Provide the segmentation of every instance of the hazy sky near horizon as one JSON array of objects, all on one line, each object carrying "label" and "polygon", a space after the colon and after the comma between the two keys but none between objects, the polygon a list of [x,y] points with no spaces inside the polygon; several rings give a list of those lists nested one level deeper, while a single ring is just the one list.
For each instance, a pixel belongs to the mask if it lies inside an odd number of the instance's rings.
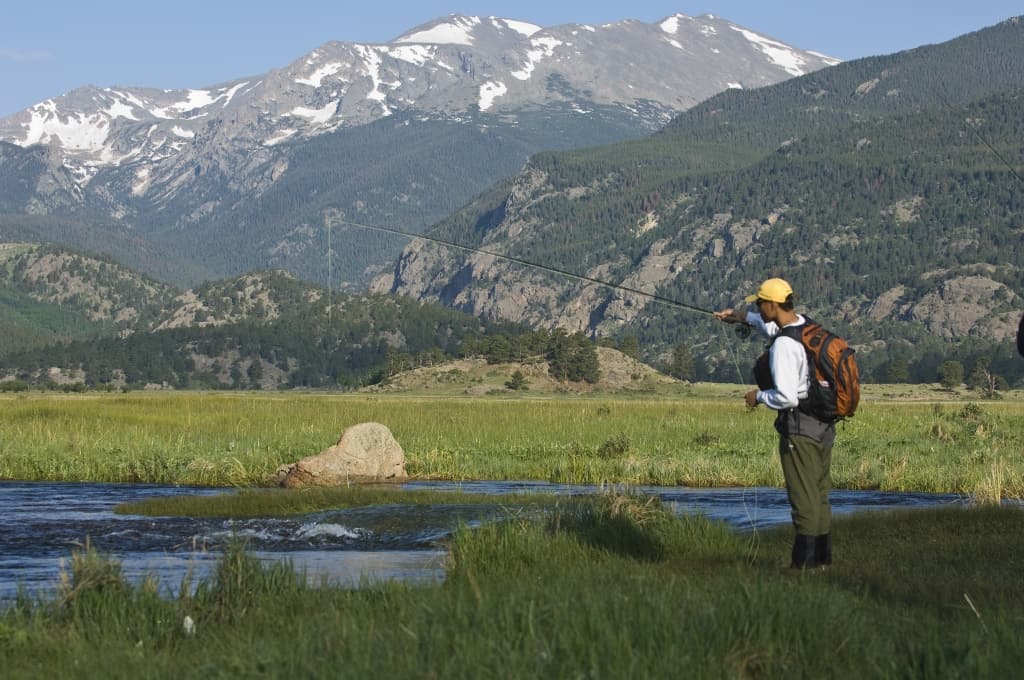
[{"label": "hazy sky near horizon", "polygon": [[13,2],[4,7],[0,29],[0,118],[85,85],[147,87],[173,89],[200,88],[286,66],[328,41],[384,43],[428,21],[451,14],[500,17],[525,21],[546,27],[569,23],[602,24],[631,18],[651,23],[677,13],[695,16],[710,13],[791,45],[846,60],[894,52],[944,41],[1024,13],[1022,0],[953,0],[940,8],[908,0],[829,2],[825,0],[631,0],[625,3],[600,0],[498,0],[478,3],[459,0],[386,0],[375,2],[332,0],[246,0],[177,0],[171,3],[106,0],[88,4],[77,0],[54,0],[50,2]]}]

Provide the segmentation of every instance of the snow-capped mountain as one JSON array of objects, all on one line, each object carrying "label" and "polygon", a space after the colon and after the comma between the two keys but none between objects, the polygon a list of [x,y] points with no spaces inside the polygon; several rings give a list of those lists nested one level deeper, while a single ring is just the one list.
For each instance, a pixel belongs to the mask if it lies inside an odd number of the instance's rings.
[{"label": "snow-capped mountain", "polygon": [[[414,29],[384,45],[330,42],[284,68],[256,77],[183,92],[121,87],[85,87],[39,104],[0,121],[0,140],[23,146],[56,142],[82,182],[88,181],[99,168],[136,162],[159,163],[201,143],[210,143],[211,128],[217,127],[215,139],[269,147],[294,137],[321,134],[343,126],[359,125],[404,109],[450,115],[477,108],[481,111],[508,111],[567,95],[552,91],[550,79],[555,73],[592,101],[630,107],[643,100],[663,106],[661,121],[724,88],[761,86],[837,63],[834,59],[799,50],[719,18],[676,15],[655,24],[626,21],[602,26],[570,25],[546,28],[511,19],[452,16]],[[147,191],[149,174],[140,170],[137,194]]]},{"label": "snow-capped mountain", "polygon": [[[469,123],[483,129],[516,128],[523,112],[557,106],[560,114],[582,120],[615,114],[617,130],[579,140],[589,144],[612,141],[661,127],[675,115],[725,88],[757,88],[835,64],[838,60],[792,47],[715,16],[690,17],[678,14],[652,24],[629,20],[600,26],[574,25],[543,27],[511,19],[452,15],[413,29],[385,44],[329,42],[277,71],[192,90],[170,91],[133,87],[83,87],[0,120],[0,141],[26,148],[43,144],[74,181],[63,192],[34,200],[25,212],[65,214],[69,204],[132,225],[141,232],[154,225],[154,211],[161,230],[187,227],[193,231],[265,193],[295,169],[289,150],[303,142],[401,115],[406,121],[439,120]],[[488,177],[466,195],[477,192],[496,177]],[[243,225],[237,225],[239,239],[247,239]],[[267,253],[281,243],[267,242]],[[8,190],[0,180],[0,197]],[[398,191],[385,199],[410,193]]]}]

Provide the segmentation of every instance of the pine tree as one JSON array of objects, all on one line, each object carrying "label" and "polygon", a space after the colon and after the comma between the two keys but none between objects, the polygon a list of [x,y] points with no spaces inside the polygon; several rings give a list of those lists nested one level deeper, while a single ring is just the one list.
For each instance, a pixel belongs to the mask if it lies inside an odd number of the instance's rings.
[{"label": "pine tree", "polygon": [[688,345],[684,343],[679,343],[673,350],[672,359],[668,369],[669,375],[680,380],[692,380],[695,374],[695,365],[692,353]]},{"label": "pine tree", "polygon": [[527,381],[521,370],[515,370],[509,379],[505,384],[506,387],[511,390],[528,390]]},{"label": "pine tree", "polygon": [[939,367],[938,376],[941,385],[948,389],[954,389],[962,384],[964,379],[964,369],[962,364],[958,361],[951,361],[946,361]]}]

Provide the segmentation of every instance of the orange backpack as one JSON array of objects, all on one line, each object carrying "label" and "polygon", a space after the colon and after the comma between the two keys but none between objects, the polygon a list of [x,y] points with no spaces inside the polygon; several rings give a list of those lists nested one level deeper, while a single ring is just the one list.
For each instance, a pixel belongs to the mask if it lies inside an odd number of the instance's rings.
[{"label": "orange backpack", "polygon": [[[859,403],[860,393],[859,371],[855,358],[855,350],[842,338],[829,331],[813,320],[806,318],[806,323],[799,326],[790,326],[782,328],[776,338],[785,335],[801,342],[807,354],[809,364],[813,369],[808,397],[799,402],[800,410],[826,422],[832,422],[853,416]],[[766,351],[755,368],[755,376],[760,388],[767,389],[764,381],[771,383]]]}]

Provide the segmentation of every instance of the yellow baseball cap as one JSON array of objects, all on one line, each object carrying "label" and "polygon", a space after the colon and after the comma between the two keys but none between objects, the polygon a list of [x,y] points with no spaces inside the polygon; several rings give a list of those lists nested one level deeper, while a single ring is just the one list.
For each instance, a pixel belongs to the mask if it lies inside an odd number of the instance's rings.
[{"label": "yellow baseball cap", "polygon": [[789,283],[780,278],[772,278],[764,281],[755,294],[746,297],[744,302],[751,303],[757,300],[764,300],[779,303],[784,303],[794,293]]}]

